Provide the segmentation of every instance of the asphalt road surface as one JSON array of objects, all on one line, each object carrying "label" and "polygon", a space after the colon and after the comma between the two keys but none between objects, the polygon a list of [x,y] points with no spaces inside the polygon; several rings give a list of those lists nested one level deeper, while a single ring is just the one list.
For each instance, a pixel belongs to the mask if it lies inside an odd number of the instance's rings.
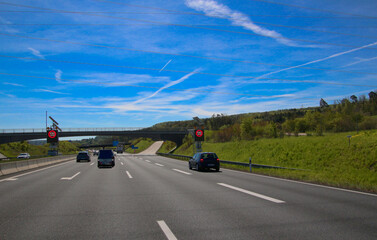
[{"label": "asphalt road surface", "polygon": [[98,169],[94,157],[91,163],[78,163],[72,161],[42,169],[0,178],[0,239],[173,239],[345,239],[377,239],[377,195],[367,194],[301,183],[223,169],[219,172],[200,172],[189,170],[187,162],[156,156],[128,155],[117,154],[116,167],[107,169]]}]

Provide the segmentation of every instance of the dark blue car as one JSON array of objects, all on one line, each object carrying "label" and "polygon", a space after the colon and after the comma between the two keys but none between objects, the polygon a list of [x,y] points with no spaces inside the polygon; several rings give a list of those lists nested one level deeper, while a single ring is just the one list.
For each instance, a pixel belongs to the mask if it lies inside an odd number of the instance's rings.
[{"label": "dark blue car", "polygon": [[114,154],[112,150],[99,150],[98,161],[98,168],[105,167],[114,167],[115,165],[115,158]]},{"label": "dark blue car", "polygon": [[196,153],[189,161],[189,169],[196,169],[197,171],[208,170],[212,168],[219,172],[220,168],[220,163],[219,159],[215,153],[211,152],[199,152],[201,153]]}]

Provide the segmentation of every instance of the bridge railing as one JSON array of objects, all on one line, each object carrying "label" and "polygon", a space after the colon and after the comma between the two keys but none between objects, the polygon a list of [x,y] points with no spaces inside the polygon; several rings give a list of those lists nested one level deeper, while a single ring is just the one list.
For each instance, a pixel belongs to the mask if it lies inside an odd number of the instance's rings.
[{"label": "bridge railing", "polygon": [[[128,127],[126,128],[62,128],[62,131],[65,132],[102,132],[107,131],[105,132],[112,131],[134,131],[144,129],[141,127]],[[0,133],[42,133],[46,132],[46,128],[27,128],[23,129],[0,129]]]}]

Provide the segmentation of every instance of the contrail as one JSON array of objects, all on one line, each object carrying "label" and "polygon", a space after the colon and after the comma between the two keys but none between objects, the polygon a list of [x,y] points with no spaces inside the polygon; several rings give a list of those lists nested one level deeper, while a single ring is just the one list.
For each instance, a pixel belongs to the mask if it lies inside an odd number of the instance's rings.
[{"label": "contrail", "polygon": [[159,72],[161,72],[172,60],[172,59],[168,61]]},{"label": "contrail", "polygon": [[358,61],[352,63],[342,66],[342,68],[354,65],[359,63],[366,62],[370,61],[375,60],[377,59],[377,57],[373,57],[373,58],[366,59],[362,59]]},{"label": "contrail", "polygon": [[285,71],[292,69],[297,68],[311,64],[324,61],[329,59],[333,58],[346,54],[350,53],[366,48],[376,45],[377,45],[377,42],[376,42],[356,48],[343,52],[337,53],[330,56],[312,61],[302,64],[283,69],[265,74],[259,77],[253,79],[257,80],[273,74]]},{"label": "contrail", "polygon": [[142,102],[148,99],[153,97],[163,90],[180,83],[182,82],[199,71],[201,69],[199,68],[194,71],[187,74],[181,78],[175,81],[173,81],[169,83],[162,87],[152,94],[151,95],[144,98],[138,100],[132,103],[134,104]]}]

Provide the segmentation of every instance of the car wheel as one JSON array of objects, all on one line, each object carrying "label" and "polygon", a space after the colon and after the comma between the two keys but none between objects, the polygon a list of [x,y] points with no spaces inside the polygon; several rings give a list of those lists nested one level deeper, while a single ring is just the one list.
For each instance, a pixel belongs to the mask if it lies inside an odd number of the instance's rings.
[{"label": "car wheel", "polygon": [[201,169],[198,163],[196,166],[196,169],[198,172],[202,170]]},{"label": "car wheel", "polygon": [[218,167],[215,169],[217,173],[218,171],[219,173],[220,168]]},{"label": "car wheel", "polygon": [[189,164],[189,169],[192,170],[192,167],[190,161]]}]

